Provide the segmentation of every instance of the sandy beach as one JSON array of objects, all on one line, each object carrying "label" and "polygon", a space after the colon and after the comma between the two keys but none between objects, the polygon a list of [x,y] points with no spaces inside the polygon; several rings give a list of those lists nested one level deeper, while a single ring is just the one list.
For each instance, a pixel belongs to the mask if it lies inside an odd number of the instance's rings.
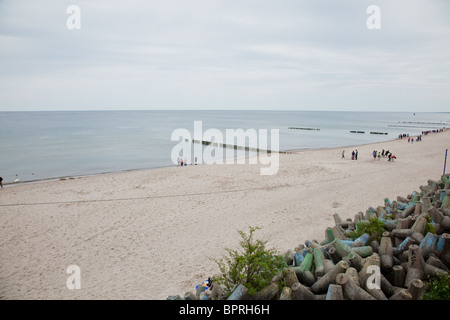
[{"label": "sandy beach", "polygon": [[[282,253],[307,240],[323,240],[325,228],[333,225],[333,214],[338,213],[343,219],[352,218],[359,212],[383,204],[386,197],[395,200],[398,195],[405,196],[426,183],[428,179],[439,179],[443,171],[445,151],[450,145],[450,131],[426,134],[420,142],[410,143],[405,139],[345,148],[302,151],[279,155],[279,169],[277,175],[260,175],[260,165],[246,164],[198,165],[116,173],[30,184],[8,186],[0,190],[0,299],[165,299],[170,295],[182,295],[218,271],[217,264],[213,261],[225,254],[224,248],[237,248],[239,239],[238,230],[245,230],[250,226],[261,226],[255,237],[268,241],[267,246],[276,249]],[[66,284],[69,275],[66,271],[71,264],[80,267],[81,289],[69,290]],[[390,150],[398,159],[390,163],[387,158],[373,159],[372,151]],[[358,160],[351,160],[352,150],[358,150]],[[345,159],[340,158],[345,149]]]}]

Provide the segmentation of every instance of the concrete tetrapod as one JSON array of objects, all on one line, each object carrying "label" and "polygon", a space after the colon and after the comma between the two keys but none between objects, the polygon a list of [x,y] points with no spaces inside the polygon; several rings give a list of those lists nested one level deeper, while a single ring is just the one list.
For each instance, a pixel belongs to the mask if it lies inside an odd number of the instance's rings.
[{"label": "concrete tetrapod", "polygon": [[340,273],[344,273],[349,266],[349,264],[348,263],[344,261],[340,261],[330,270],[314,283],[311,287],[312,292],[316,294],[323,293],[327,291],[329,284],[334,284],[336,280],[336,276]]},{"label": "concrete tetrapod", "polygon": [[418,245],[410,245],[408,252],[408,260],[406,276],[405,281],[405,287],[409,287],[412,281],[415,279],[423,280],[425,275],[424,270],[424,265],[425,263],[422,256],[420,249]]},{"label": "concrete tetrapod", "polygon": [[412,300],[412,296],[410,292],[406,289],[401,289],[397,291],[388,299],[391,300]]},{"label": "concrete tetrapod", "polygon": [[344,294],[344,296],[351,300],[376,300],[375,298],[360,287],[355,284],[347,275],[343,273],[339,273],[336,277],[336,284],[341,286],[343,290]]},{"label": "concrete tetrapod", "polygon": [[443,239],[442,250],[440,259],[449,269],[450,267],[450,234],[446,233],[444,233],[441,235],[441,239]]},{"label": "concrete tetrapod", "polygon": [[424,284],[421,280],[417,279],[413,279],[415,280],[411,281],[409,288],[408,286],[408,291],[409,291],[413,300],[417,300],[421,299],[424,293]]},{"label": "concrete tetrapod", "polygon": [[227,300],[245,300],[248,298],[247,294],[248,290],[244,285],[240,284],[236,287],[236,288],[231,294],[228,298]]},{"label": "concrete tetrapod", "polygon": [[296,283],[294,283],[291,287],[293,294],[294,299],[297,300],[315,300],[316,298],[316,296],[305,286],[298,282]]},{"label": "concrete tetrapod", "polygon": [[343,291],[341,286],[339,285],[334,284],[330,284],[327,292],[325,301],[326,300],[344,300]]},{"label": "concrete tetrapod", "polygon": [[381,283],[380,260],[380,256],[376,253],[375,253],[365,259],[364,260],[363,267],[359,273],[360,283],[362,288],[371,295],[378,300],[385,300],[387,299],[384,293],[381,289]]},{"label": "concrete tetrapod", "polygon": [[294,270],[297,276],[297,277],[300,281],[308,286],[312,286],[316,280],[315,276],[312,272],[313,262],[314,257],[312,253],[308,251],[304,258],[299,267],[289,267],[289,268]]},{"label": "concrete tetrapod", "polygon": [[283,287],[281,291],[279,300],[293,300],[293,293],[291,288],[289,287]]},{"label": "concrete tetrapod", "polygon": [[395,265],[392,270],[392,284],[397,287],[403,287],[405,283],[405,276],[406,278],[405,272],[403,266],[399,265]]},{"label": "concrete tetrapod", "polygon": [[382,270],[389,273],[392,269],[394,265],[393,252],[393,247],[389,232],[384,232],[382,236],[378,253],[380,256],[380,261]]},{"label": "concrete tetrapod", "polygon": [[279,292],[278,286],[276,283],[272,282],[264,288],[255,294],[257,295],[254,296],[254,300],[271,300],[275,297],[276,297]]}]

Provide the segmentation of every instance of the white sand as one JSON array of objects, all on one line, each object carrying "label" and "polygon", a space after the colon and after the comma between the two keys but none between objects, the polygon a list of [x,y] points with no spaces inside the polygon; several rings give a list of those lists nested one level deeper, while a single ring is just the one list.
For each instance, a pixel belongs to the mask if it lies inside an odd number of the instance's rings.
[{"label": "white sand", "polygon": [[[268,240],[268,246],[284,252],[307,240],[323,240],[325,228],[333,225],[333,214],[338,212],[343,219],[352,218],[360,211],[364,212],[371,206],[383,205],[385,196],[395,200],[398,195],[405,196],[426,183],[428,179],[439,179],[443,170],[445,149],[450,147],[450,131],[424,136],[421,142],[408,143],[405,139],[345,149],[347,159],[341,159],[342,149],[306,151],[280,155],[280,167],[277,175],[260,176],[260,165],[204,165],[109,174],[67,180],[6,187],[0,191],[0,299],[165,299],[170,295],[182,295],[218,271],[217,265],[212,259],[223,257],[225,247],[238,248],[238,230],[247,230],[248,225],[263,227],[255,234],[258,239]],[[69,290],[66,285],[68,265],[79,265],[81,272],[81,290]],[[373,160],[371,151],[384,149],[392,151],[398,158],[395,162],[388,162],[386,158]],[[352,149],[359,149],[358,161],[350,160]]]}]

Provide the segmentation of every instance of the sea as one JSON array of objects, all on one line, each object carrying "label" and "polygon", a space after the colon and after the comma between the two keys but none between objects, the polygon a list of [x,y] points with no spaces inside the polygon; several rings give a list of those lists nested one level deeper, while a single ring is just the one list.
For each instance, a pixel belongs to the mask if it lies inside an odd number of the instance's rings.
[{"label": "sea", "polygon": [[[181,142],[186,143],[182,138],[172,140],[172,135],[178,131],[189,132],[193,139],[196,123],[201,125],[202,132],[222,132],[225,144],[237,144],[237,141],[226,141],[226,131],[241,129],[245,132],[267,132],[268,137],[275,140],[275,135],[270,135],[276,130],[278,134],[278,150],[283,151],[345,147],[395,139],[402,135],[418,135],[425,131],[432,131],[450,127],[450,113],[404,112],[273,111],[240,110],[217,111],[193,110],[176,110],[164,111],[151,110],[147,111],[56,111],[0,112],[0,175],[5,186],[16,184],[125,171],[167,167],[177,165],[172,153]],[[232,151],[223,152],[226,158],[238,158],[252,155],[253,151],[239,148]],[[188,163],[194,162],[192,153]],[[208,146],[202,145],[203,151]]]}]

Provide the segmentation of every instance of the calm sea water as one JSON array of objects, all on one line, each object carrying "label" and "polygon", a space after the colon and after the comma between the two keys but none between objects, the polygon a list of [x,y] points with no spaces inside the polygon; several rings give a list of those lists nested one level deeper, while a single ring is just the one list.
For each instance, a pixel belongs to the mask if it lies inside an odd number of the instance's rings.
[{"label": "calm sea water", "polygon": [[[194,133],[194,121],[202,121],[203,132],[211,128],[220,130],[225,135],[226,129],[279,129],[280,150],[290,150],[340,147],[395,139],[400,134],[407,133],[411,135],[419,134],[423,131],[450,127],[450,113],[398,113],[352,112],[276,111],[79,111],[67,112],[0,112],[0,174],[6,184],[19,180],[20,182],[130,170],[172,166],[171,151],[178,142],[171,141],[171,133],[180,127]],[[288,127],[319,129],[321,130],[293,130]],[[388,135],[369,134],[370,132],[382,132]],[[363,131],[366,133],[353,133],[349,131]],[[234,154],[239,157],[243,154]]]}]

